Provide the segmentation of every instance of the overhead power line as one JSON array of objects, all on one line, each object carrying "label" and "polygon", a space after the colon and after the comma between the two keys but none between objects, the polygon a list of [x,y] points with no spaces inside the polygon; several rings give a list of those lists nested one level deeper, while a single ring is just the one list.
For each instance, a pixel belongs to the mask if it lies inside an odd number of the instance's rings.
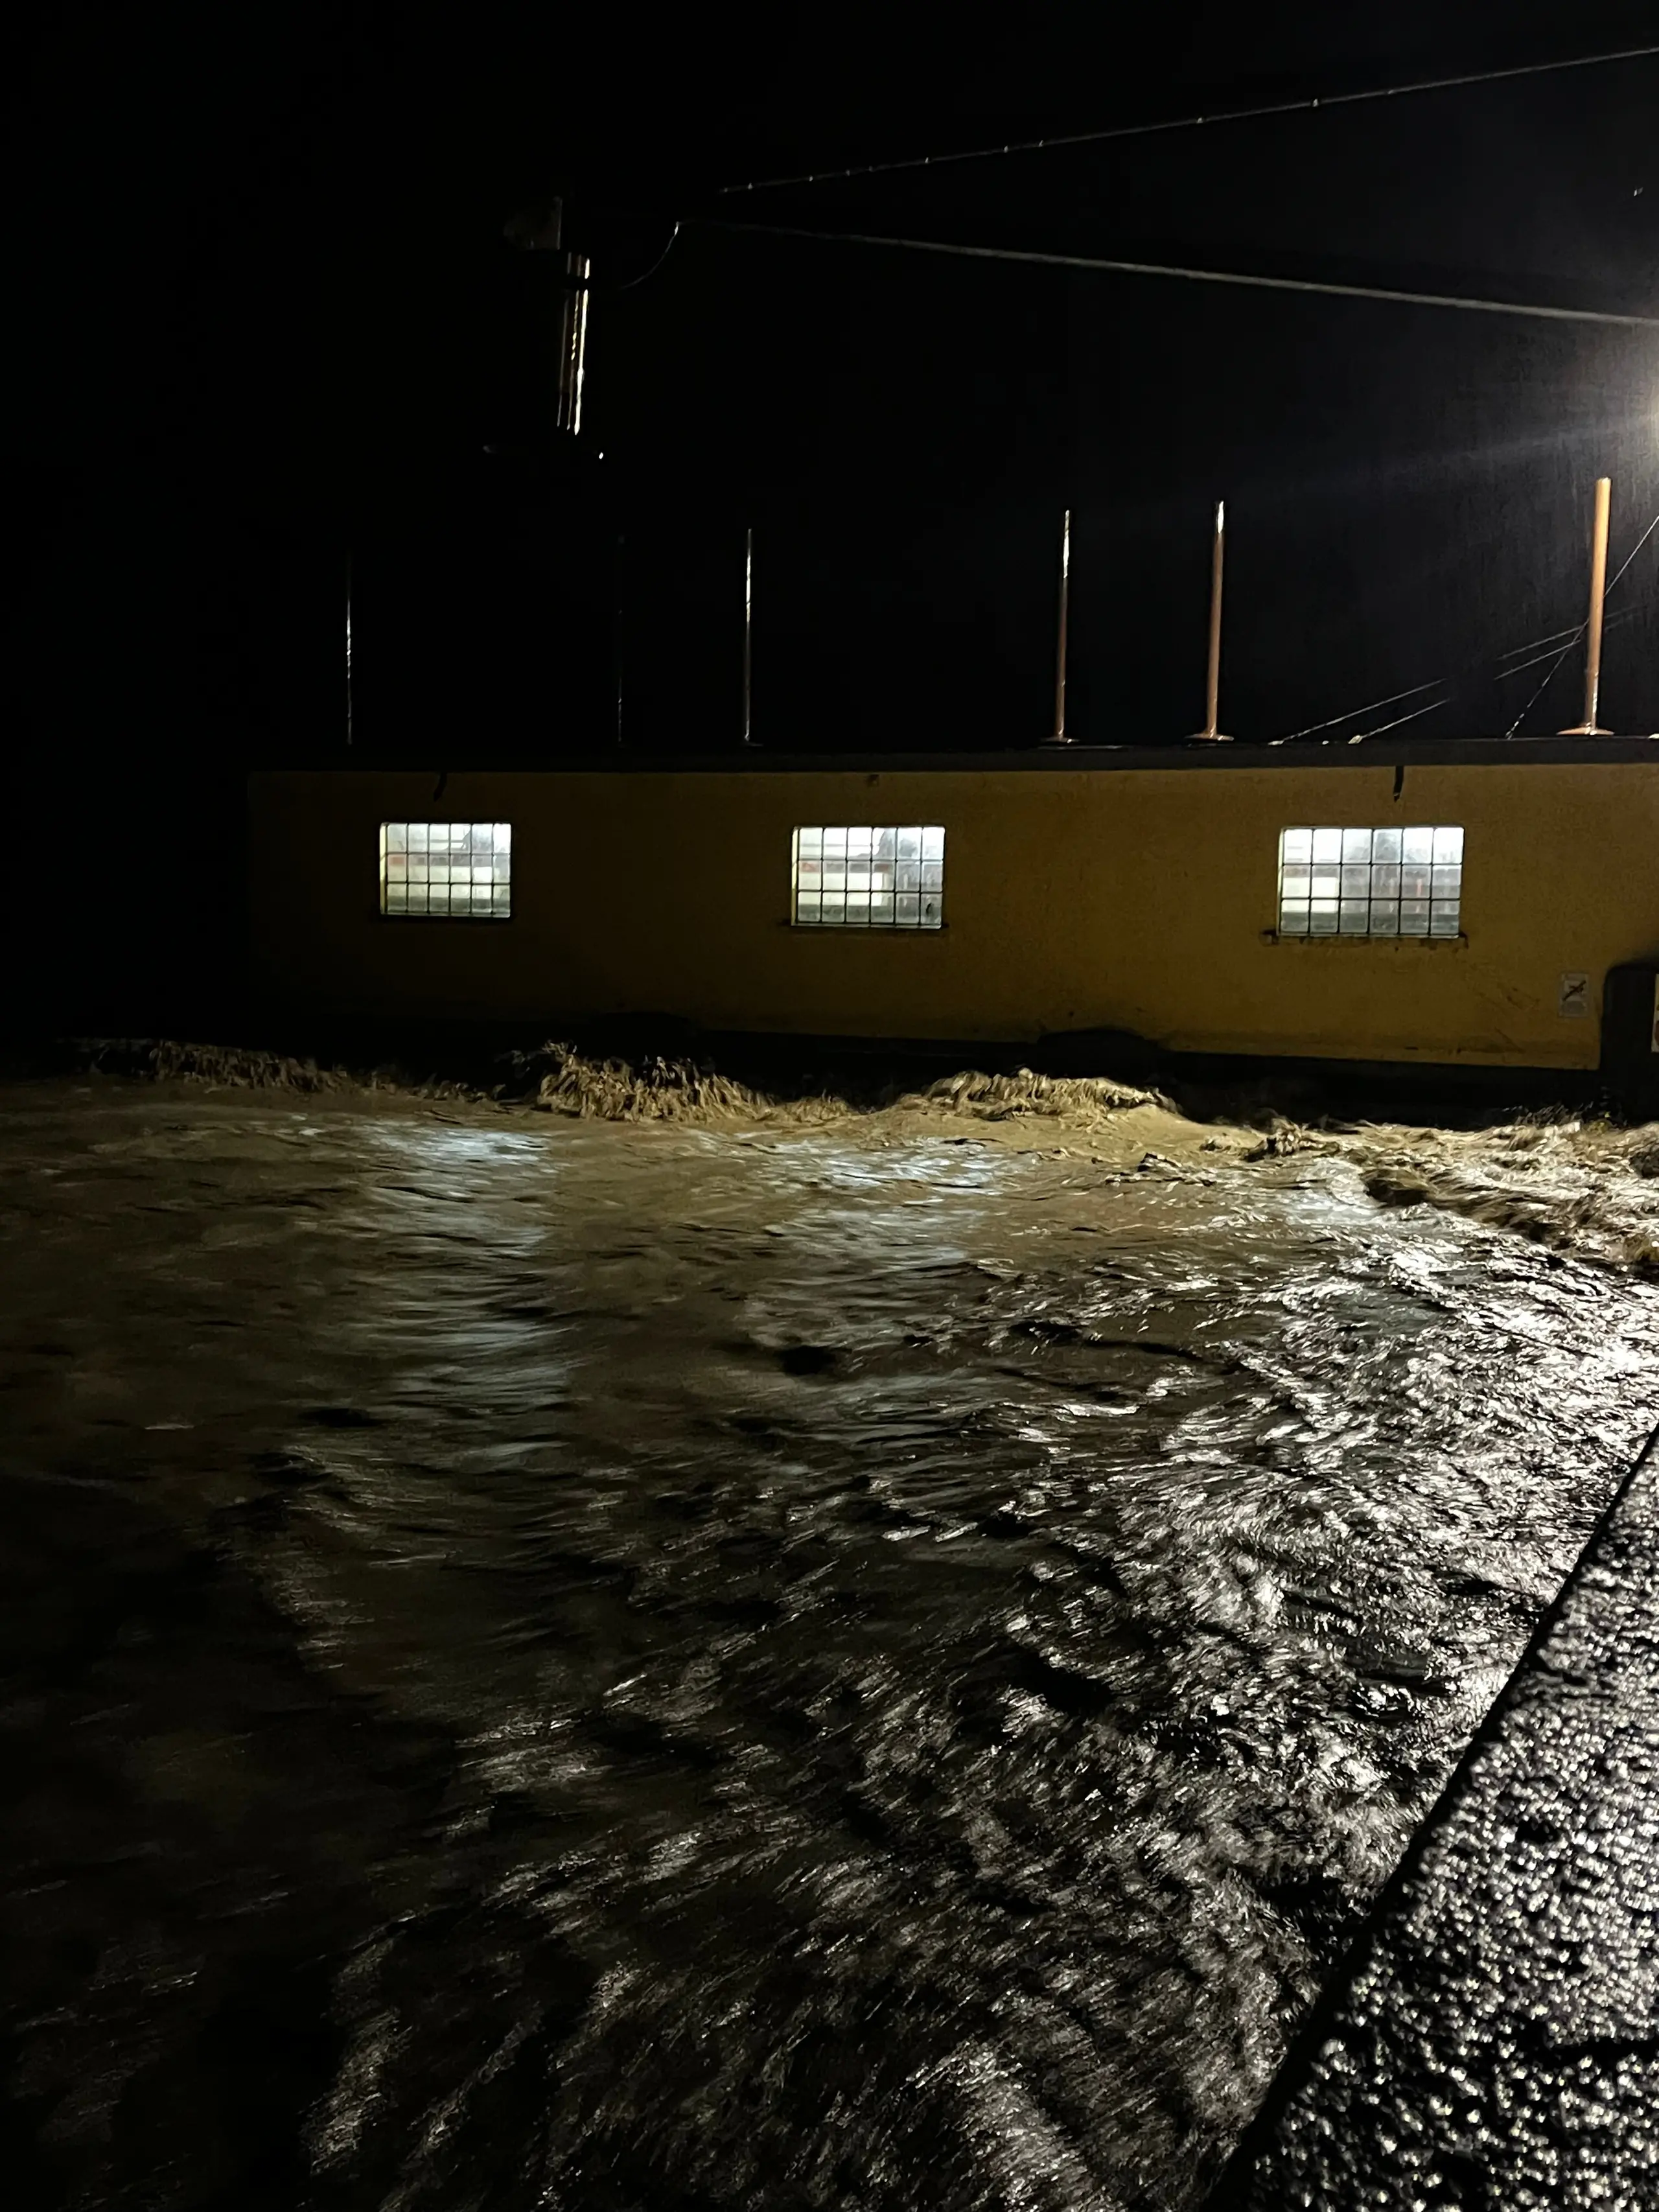
[{"label": "overhead power line", "polygon": [[1556,632],[1508,651],[1498,657],[1501,663],[1515,661],[1522,654],[1531,655],[1542,649],[1547,649],[1577,634],[1573,626],[1566,626]]},{"label": "overhead power line", "polygon": [[912,155],[866,164],[736,183],[717,188],[718,198],[945,166],[1312,112],[1569,71],[1659,56],[1659,44],[1635,47],[1345,93],[1316,96],[1232,110],[1119,125],[1079,133],[1057,135],[933,155]]},{"label": "overhead power line", "polygon": [[1381,735],[1437,710],[1449,703],[1443,696],[1431,701],[1390,720],[1351,737],[1347,741],[1351,744],[1358,744]]},{"label": "overhead power line", "polygon": [[1337,726],[1382,708],[1395,704],[1404,699],[1418,696],[1422,691],[1442,689],[1439,679],[1414,686],[1384,697],[1277,738],[1267,740],[1273,745],[1283,745]]},{"label": "overhead power line", "polygon": [[[1552,663],[1545,676],[1504,734],[1512,739],[1524,718],[1545,691],[1556,672],[1585,635],[1588,622],[1577,625],[1510,649],[1498,656],[1492,665],[1495,679],[1500,682],[1546,659]],[[1442,695],[1381,726],[1362,732],[1346,740],[1351,744],[1365,741],[1449,704],[1461,689],[1462,679],[1442,678],[1411,688],[1267,742],[1274,747],[1290,744],[1430,690]],[[1627,573],[1642,550],[1659,527],[1659,514],[1655,514],[1604,591],[1603,604]],[[1613,617],[1607,625],[1609,629],[1633,618],[1642,610],[1634,607]]]},{"label": "overhead power line", "polygon": [[[1431,690],[1438,696],[1389,721],[1345,739],[1348,744],[1357,744],[1448,705],[1463,687],[1465,678],[1443,678],[1413,686],[1267,742],[1271,747],[1283,746],[1363,718],[1376,711]],[[1498,653],[1492,665],[1493,681],[1499,682],[1548,659],[1552,668],[1504,735],[1510,738],[1553,677],[1556,669],[1584,636],[1587,623],[1578,624]],[[1605,591],[1609,596],[1659,525],[1659,515],[1655,516]],[[1625,610],[1609,618],[1605,626],[1609,631],[1635,618],[1643,610],[1640,606]]]},{"label": "overhead power line", "polygon": [[[1583,636],[1585,625],[1581,623],[1575,630],[1559,632],[1555,639],[1540,642],[1540,648],[1526,658],[1508,657],[1508,665],[1498,668],[1495,680],[1501,683],[1543,662],[1560,659],[1564,651],[1569,652]],[[1633,619],[1642,611],[1639,607],[1626,610],[1604,618],[1604,634],[1610,634]]]},{"label": "overhead power line", "polygon": [[628,292],[642,285],[663,266],[679,237],[683,226],[680,221],[676,220],[666,244],[642,273],[615,287],[614,291],[618,294]]},{"label": "overhead power line", "polygon": [[1012,264],[1184,280],[1203,283],[1437,307],[1545,320],[1645,330],[1659,330],[1659,318],[1423,291],[1293,278],[1261,274],[855,232],[831,232],[804,227],[753,223],[720,218],[694,218],[703,227],[746,234],[878,247]]},{"label": "overhead power line", "polygon": [[[1506,730],[1504,738],[1512,739],[1523,720],[1543,695],[1559,667],[1583,637],[1589,627],[1588,619],[1577,627],[1553,659],[1532,695]],[[1659,526],[1659,513],[1655,514],[1602,593],[1603,606]]]}]

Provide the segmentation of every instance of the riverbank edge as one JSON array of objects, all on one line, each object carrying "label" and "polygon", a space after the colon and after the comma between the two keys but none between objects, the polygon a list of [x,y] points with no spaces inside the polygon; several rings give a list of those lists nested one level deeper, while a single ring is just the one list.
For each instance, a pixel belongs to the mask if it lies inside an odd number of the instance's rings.
[{"label": "riverbank edge", "polygon": [[829,1091],[862,1108],[966,1068],[1007,1077],[1024,1072],[1060,1080],[1102,1080],[1158,1091],[1192,1119],[1265,1124],[1275,1115],[1300,1122],[1376,1119],[1454,1127],[1478,1125],[1502,1114],[1562,1111],[1637,1122],[1607,1079],[1595,1071],[1173,1053],[1127,1030],[1060,1033],[1019,1046],[981,1040],[890,1039],[711,1032],[665,1016],[641,1015],[556,1028],[455,1021],[325,1025],[263,1018],[193,1030],[37,1032],[0,1045],[0,1075],[66,1074],[84,1070],[94,1050],[104,1072],[155,1073],[153,1065],[118,1066],[110,1054],[188,1051],[197,1061],[191,1073],[211,1080],[208,1060],[282,1068],[283,1076],[229,1076],[224,1080],[290,1080],[300,1069],[370,1087],[499,1093],[512,1068],[544,1049],[550,1036],[586,1060],[690,1065],[728,1077],[781,1103]]}]

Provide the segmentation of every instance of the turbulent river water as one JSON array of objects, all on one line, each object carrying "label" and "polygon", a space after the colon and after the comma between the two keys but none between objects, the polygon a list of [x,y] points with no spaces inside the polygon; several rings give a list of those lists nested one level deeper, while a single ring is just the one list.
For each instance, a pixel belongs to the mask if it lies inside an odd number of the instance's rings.
[{"label": "turbulent river water", "polygon": [[318,1100],[112,1081],[14,1084],[0,1099],[4,1791],[5,2165],[20,2203],[93,2208],[858,2208],[858,2212],[1195,2206],[1268,2080],[1289,2031],[1448,1773],[1659,1406],[1652,1287],[1452,1213],[1379,1206],[1345,1158],[1302,1156],[1122,1174],[1091,1158],[873,1121],[724,1130],[610,1126],[362,1094]]}]

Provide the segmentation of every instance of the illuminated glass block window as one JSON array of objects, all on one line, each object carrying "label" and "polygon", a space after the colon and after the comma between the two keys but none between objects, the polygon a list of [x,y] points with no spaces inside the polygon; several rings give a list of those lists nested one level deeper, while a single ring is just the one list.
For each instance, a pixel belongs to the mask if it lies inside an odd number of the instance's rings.
[{"label": "illuminated glass block window", "polygon": [[380,906],[383,915],[395,916],[507,920],[511,915],[511,825],[507,823],[443,823],[386,822],[380,826]]},{"label": "illuminated glass block window", "polygon": [[1459,827],[1441,825],[1395,828],[1298,827],[1284,829],[1279,837],[1279,929],[1280,935],[1455,938],[1459,933],[1464,831]]},{"label": "illuminated glass block window", "polygon": [[796,925],[811,927],[932,930],[942,927],[945,836],[943,826],[817,826],[796,828],[793,836],[793,917]]}]

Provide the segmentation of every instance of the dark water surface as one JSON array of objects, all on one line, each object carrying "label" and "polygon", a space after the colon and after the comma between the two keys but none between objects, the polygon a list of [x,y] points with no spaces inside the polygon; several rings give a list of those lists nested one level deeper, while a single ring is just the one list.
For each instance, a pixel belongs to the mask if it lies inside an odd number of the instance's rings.
[{"label": "dark water surface", "polygon": [[399,1100],[310,1101],[109,1083],[15,1085],[0,1097],[0,1379],[4,1382],[4,1991],[10,2089],[0,2162],[21,2202],[79,2208],[775,2208],[1189,2207],[1262,2091],[1288,2031],[1499,1685],[1658,1405],[1652,1291],[1443,1214],[1381,1211],[1340,1159],[1272,1159],[1185,1182],[863,1122],[747,1134],[565,1123]]}]

